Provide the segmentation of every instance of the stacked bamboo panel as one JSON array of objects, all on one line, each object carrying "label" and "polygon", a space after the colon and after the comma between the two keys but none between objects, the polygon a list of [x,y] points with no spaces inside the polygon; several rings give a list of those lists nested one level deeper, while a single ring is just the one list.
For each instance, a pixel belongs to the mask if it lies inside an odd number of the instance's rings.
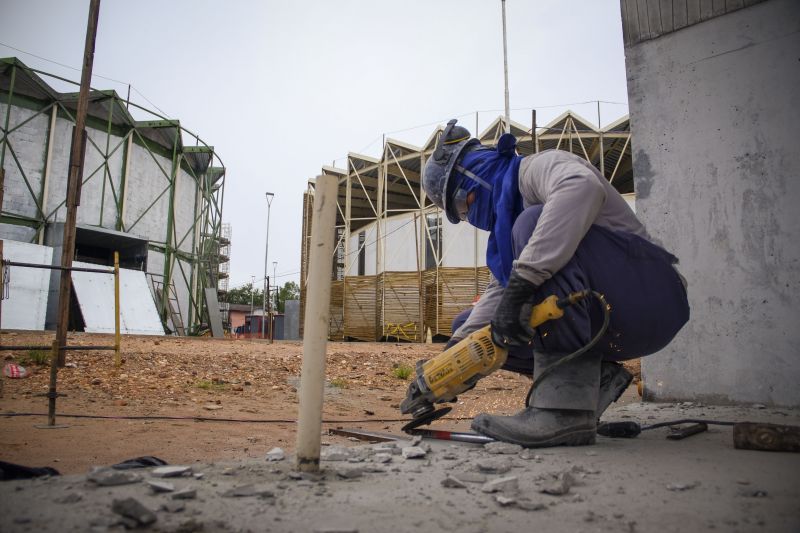
[{"label": "stacked bamboo panel", "polygon": [[420,276],[418,272],[386,272],[378,277],[377,292],[376,298],[379,309],[383,309],[382,320],[379,320],[380,338],[388,340],[401,340],[419,342],[424,340],[424,329],[422,325],[420,303]]},{"label": "stacked bamboo panel", "polygon": [[344,338],[366,341],[377,341],[376,328],[376,294],[376,276],[358,276],[344,277],[344,302],[343,306],[344,324]]},{"label": "stacked bamboo panel", "polygon": [[329,339],[333,341],[339,341],[344,340],[344,310],[343,301],[344,281],[331,281],[331,296],[329,309],[330,313],[329,324]]},{"label": "stacked bamboo panel", "polygon": [[452,322],[459,313],[471,306],[476,296],[482,294],[489,282],[490,277],[488,267],[470,268],[442,267],[443,268],[426,270],[423,274],[423,292],[425,316],[424,321],[426,329],[430,329],[432,335],[439,335],[450,336]]}]

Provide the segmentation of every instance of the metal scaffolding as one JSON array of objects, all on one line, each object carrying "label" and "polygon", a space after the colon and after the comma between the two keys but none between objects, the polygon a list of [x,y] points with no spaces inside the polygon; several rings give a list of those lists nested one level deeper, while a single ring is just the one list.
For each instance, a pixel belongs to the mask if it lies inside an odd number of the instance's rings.
[{"label": "metal scaffolding", "polygon": [[[378,340],[395,339],[423,342],[428,334],[450,336],[450,323],[457,313],[470,305],[476,294],[480,294],[489,282],[489,273],[484,258],[478,256],[478,229],[472,229],[474,254],[471,267],[448,267],[442,263],[449,247],[441,244],[442,212],[427,199],[421,184],[421,174],[443,128],[438,127],[421,148],[397,140],[384,138],[381,157],[377,158],[351,153],[347,156],[347,168],[322,167],[322,173],[337,176],[339,184],[335,233],[336,247],[333,257],[330,335],[332,339]],[[622,193],[633,193],[629,119],[624,117],[604,127],[600,126],[598,102],[598,124],[594,125],[573,112],[567,111],[543,127],[536,125],[536,111],[531,112],[531,127],[512,121],[508,126],[518,141],[518,153],[526,155],[553,148],[567,150],[588,160]],[[405,214],[413,226],[416,269],[397,271],[387,261],[388,219]],[[305,302],[305,283],[308,270],[308,243],[315,182],[312,178],[304,195],[303,228],[301,250],[301,301]],[[477,136],[485,146],[493,146],[506,130],[505,118],[499,116]],[[375,275],[367,275],[363,272],[364,248],[371,244],[375,245]],[[351,244],[352,237],[364,227],[369,227],[372,242],[359,238],[356,245]],[[354,265],[358,265],[357,275],[352,275]]]},{"label": "metal scaffolding", "polygon": [[[207,315],[204,287],[218,287],[220,276],[220,247],[224,245],[221,233],[225,180],[225,168],[214,148],[176,121],[121,97],[114,90],[91,90],[87,120],[87,156],[101,160],[97,166],[85,166],[80,187],[101,181],[99,202],[82,197],[80,213],[92,212],[97,215],[91,226],[137,234],[147,239],[149,250],[163,255],[163,270],[148,273],[152,281],[156,280],[165,288],[157,293],[157,306],[164,324],[173,331],[170,307],[171,291],[186,295],[187,333],[194,333],[202,328]],[[73,81],[28,67],[16,58],[0,59],[0,103],[2,126],[0,133],[0,167],[7,170],[7,184],[21,200],[13,204],[6,201],[0,214],[0,236],[44,245],[47,228],[63,219],[65,199],[54,198],[53,183],[66,170],[55,165],[54,146],[64,144],[64,123],[74,125],[77,93],[58,93],[41,76],[76,86]],[[156,207],[161,207],[165,198],[167,202],[166,212],[157,229],[141,229],[142,220]],[[151,172],[145,176],[147,169],[137,168],[131,155],[140,151],[146,155]],[[130,213],[131,194],[148,197],[138,213]],[[175,218],[177,209],[191,211],[191,221],[180,228]],[[154,173],[160,176],[154,188],[141,180]],[[37,145],[39,165],[32,165],[31,145]],[[190,180],[192,190],[179,190],[178,184],[186,179]],[[151,120],[134,120],[131,111]],[[39,131],[32,127],[34,123],[44,125]],[[12,173],[17,181],[8,179]]]}]

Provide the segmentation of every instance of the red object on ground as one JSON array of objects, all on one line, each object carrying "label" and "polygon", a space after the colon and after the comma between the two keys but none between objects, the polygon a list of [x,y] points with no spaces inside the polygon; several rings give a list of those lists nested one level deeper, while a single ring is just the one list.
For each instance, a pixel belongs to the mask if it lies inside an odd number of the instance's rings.
[{"label": "red object on ground", "polygon": [[3,372],[5,376],[12,379],[25,378],[30,376],[28,370],[21,366],[14,363],[7,363],[4,367]]}]

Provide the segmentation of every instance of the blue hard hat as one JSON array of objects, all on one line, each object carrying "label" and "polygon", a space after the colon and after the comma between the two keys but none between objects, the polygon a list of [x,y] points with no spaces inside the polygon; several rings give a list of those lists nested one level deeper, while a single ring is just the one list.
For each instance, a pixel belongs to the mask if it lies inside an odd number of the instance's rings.
[{"label": "blue hard hat", "polygon": [[451,119],[438,139],[436,147],[432,155],[426,163],[424,170],[422,184],[427,195],[433,203],[443,210],[451,223],[456,224],[461,220],[450,204],[450,197],[453,191],[453,182],[454,168],[459,159],[467,152],[481,145],[479,139],[471,138],[468,130],[461,126],[456,126],[457,119]]}]

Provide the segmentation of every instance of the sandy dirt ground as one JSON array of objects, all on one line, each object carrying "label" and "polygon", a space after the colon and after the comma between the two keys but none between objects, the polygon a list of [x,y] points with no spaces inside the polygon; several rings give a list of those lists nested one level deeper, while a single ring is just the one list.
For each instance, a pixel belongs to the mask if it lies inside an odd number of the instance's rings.
[{"label": "sandy dirt ground", "polygon": [[[290,452],[294,449],[302,344],[298,342],[275,342],[195,338],[124,336],[121,368],[113,367],[113,351],[68,352],[67,365],[58,374],[58,389],[57,414],[144,417],[140,419],[102,419],[57,417],[57,423],[67,428],[42,430],[46,417],[0,417],[0,460],[34,466],[51,466],[63,473],[86,472],[92,465],[108,465],[137,456],[152,455],[171,463],[209,462],[263,457],[271,447],[279,446]],[[443,344],[328,343],[327,378],[324,414],[325,428],[346,427],[399,433],[404,422],[398,408],[409,382],[394,375],[396,368],[439,353]],[[462,396],[448,417],[448,427],[467,431],[470,418],[480,412],[514,413],[520,408],[531,381],[521,375],[501,371],[481,381],[475,389]],[[47,413],[46,397],[49,367],[30,365],[33,375],[25,379],[5,379],[0,405],[1,413]],[[44,333],[3,332],[3,345],[50,344],[53,335]],[[69,344],[97,345],[112,344],[112,336],[76,333],[69,336]],[[349,443],[345,437],[325,435],[323,445]],[[638,400],[633,386],[619,404]],[[200,421],[196,418],[252,420],[248,422]],[[12,353],[16,361],[30,359],[27,352]],[[145,417],[185,417],[177,420],[149,419]],[[631,369],[638,372],[638,362],[634,362]]]}]

